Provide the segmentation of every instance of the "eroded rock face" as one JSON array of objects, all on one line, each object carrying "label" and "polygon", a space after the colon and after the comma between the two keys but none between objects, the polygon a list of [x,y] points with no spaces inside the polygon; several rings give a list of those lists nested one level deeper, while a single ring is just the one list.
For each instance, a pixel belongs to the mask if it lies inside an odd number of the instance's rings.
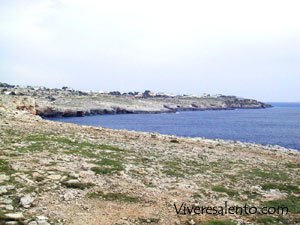
[{"label": "eroded rock face", "polygon": [[34,98],[27,96],[12,96],[0,95],[0,108],[5,111],[7,112],[11,112],[16,110],[29,112],[31,114],[36,115],[36,102]]}]

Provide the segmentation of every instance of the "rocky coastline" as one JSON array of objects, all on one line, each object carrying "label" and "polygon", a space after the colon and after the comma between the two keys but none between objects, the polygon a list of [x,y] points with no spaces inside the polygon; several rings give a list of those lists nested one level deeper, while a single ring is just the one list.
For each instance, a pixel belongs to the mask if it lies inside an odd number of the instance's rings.
[{"label": "rocky coastline", "polygon": [[[174,225],[210,225],[219,224],[227,225],[244,224],[248,225],[259,224],[300,224],[300,151],[276,146],[270,146],[230,141],[180,137],[155,133],[116,130],[43,120],[37,112],[40,108],[42,100],[38,97],[14,94],[0,94],[0,224],[9,224],[48,225],[52,224],[97,225],[141,225],[145,224]],[[275,208],[288,206],[289,214],[239,214],[229,215],[194,214],[177,214],[174,204],[178,206],[184,203],[192,207],[224,205],[225,202],[233,206],[250,206]]]},{"label": "rocky coastline", "polygon": [[154,93],[147,91],[141,93],[137,92],[121,93],[116,91],[112,92],[106,92],[80,91],[65,87],[61,89],[55,89],[43,87],[33,87],[29,86],[25,87],[0,83],[0,92],[2,95],[27,97],[31,104],[29,107],[34,108],[33,112],[37,115],[44,117],[72,117],[102,114],[135,114],[148,113],[152,114],[161,113],[173,113],[181,111],[225,110],[242,109],[258,109],[271,107],[270,105],[254,100],[221,95],[211,96],[207,94],[202,96],[184,95],[170,95],[162,93]]}]

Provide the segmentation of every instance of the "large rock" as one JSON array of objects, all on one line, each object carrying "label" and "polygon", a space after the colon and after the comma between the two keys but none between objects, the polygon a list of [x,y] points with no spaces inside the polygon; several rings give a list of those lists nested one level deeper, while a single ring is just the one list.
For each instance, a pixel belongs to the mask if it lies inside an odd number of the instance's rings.
[{"label": "large rock", "polygon": [[23,212],[19,212],[17,213],[9,213],[5,214],[5,218],[6,217],[10,219],[13,219],[18,220],[19,219],[23,219],[24,217],[22,213]]},{"label": "large rock", "polygon": [[20,199],[20,204],[25,208],[29,208],[32,203],[35,199],[32,195],[28,194],[27,194]]},{"label": "large rock", "polygon": [[67,191],[64,195],[65,196],[63,196],[65,201],[69,201],[75,199],[76,195],[77,194],[72,191],[71,190]]},{"label": "large rock", "polygon": [[3,181],[7,181],[11,178],[9,176],[2,174],[0,174],[0,183],[5,182]]},{"label": "large rock", "polygon": [[7,193],[8,192],[6,187],[4,186],[0,186],[0,195],[3,194]]}]

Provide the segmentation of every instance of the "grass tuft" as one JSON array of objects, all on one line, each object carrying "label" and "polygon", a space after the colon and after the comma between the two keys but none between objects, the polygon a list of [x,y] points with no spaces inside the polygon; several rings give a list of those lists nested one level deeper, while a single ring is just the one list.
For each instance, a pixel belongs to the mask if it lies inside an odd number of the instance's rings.
[{"label": "grass tuft", "polygon": [[89,198],[101,198],[105,200],[115,201],[132,202],[137,202],[139,201],[138,198],[132,197],[125,194],[119,193],[106,193],[106,194],[102,192],[91,192],[93,193],[88,193],[87,196]]},{"label": "grass tuft", "polygon": [[219,185],[217,186],[213,186],[212,189],[213,191],[218,192],[225,193],[229,195],[227,196],[233,197],[233,196],[238,194],[238,192],[236,191],[230,190],[224,187],[224,186]]}]

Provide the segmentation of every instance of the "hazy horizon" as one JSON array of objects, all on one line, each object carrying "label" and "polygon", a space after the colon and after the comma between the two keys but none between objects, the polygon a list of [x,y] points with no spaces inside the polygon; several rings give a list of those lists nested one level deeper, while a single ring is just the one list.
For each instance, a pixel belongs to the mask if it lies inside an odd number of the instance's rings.
[{"label": "hazy horizon", "polygon": [[300,80],[300,16],[298,12],[300,2],[294,0],[286,1],[255,0],[250,2],[234,0],[223,1],[219,0],[205,1],[155,1],[148,2],[135,0],[123,1],[118,0],[109,2],[92,0],[85,1],[73,0],[12,0],[0,3],[0,82],[18,85],[44,86],[54,88],[65,86],[80,90],[98,90],[127,92],[148,90],[176,94],[222,94],[254,99],[265,102],[300,102],[299,88]]}]

